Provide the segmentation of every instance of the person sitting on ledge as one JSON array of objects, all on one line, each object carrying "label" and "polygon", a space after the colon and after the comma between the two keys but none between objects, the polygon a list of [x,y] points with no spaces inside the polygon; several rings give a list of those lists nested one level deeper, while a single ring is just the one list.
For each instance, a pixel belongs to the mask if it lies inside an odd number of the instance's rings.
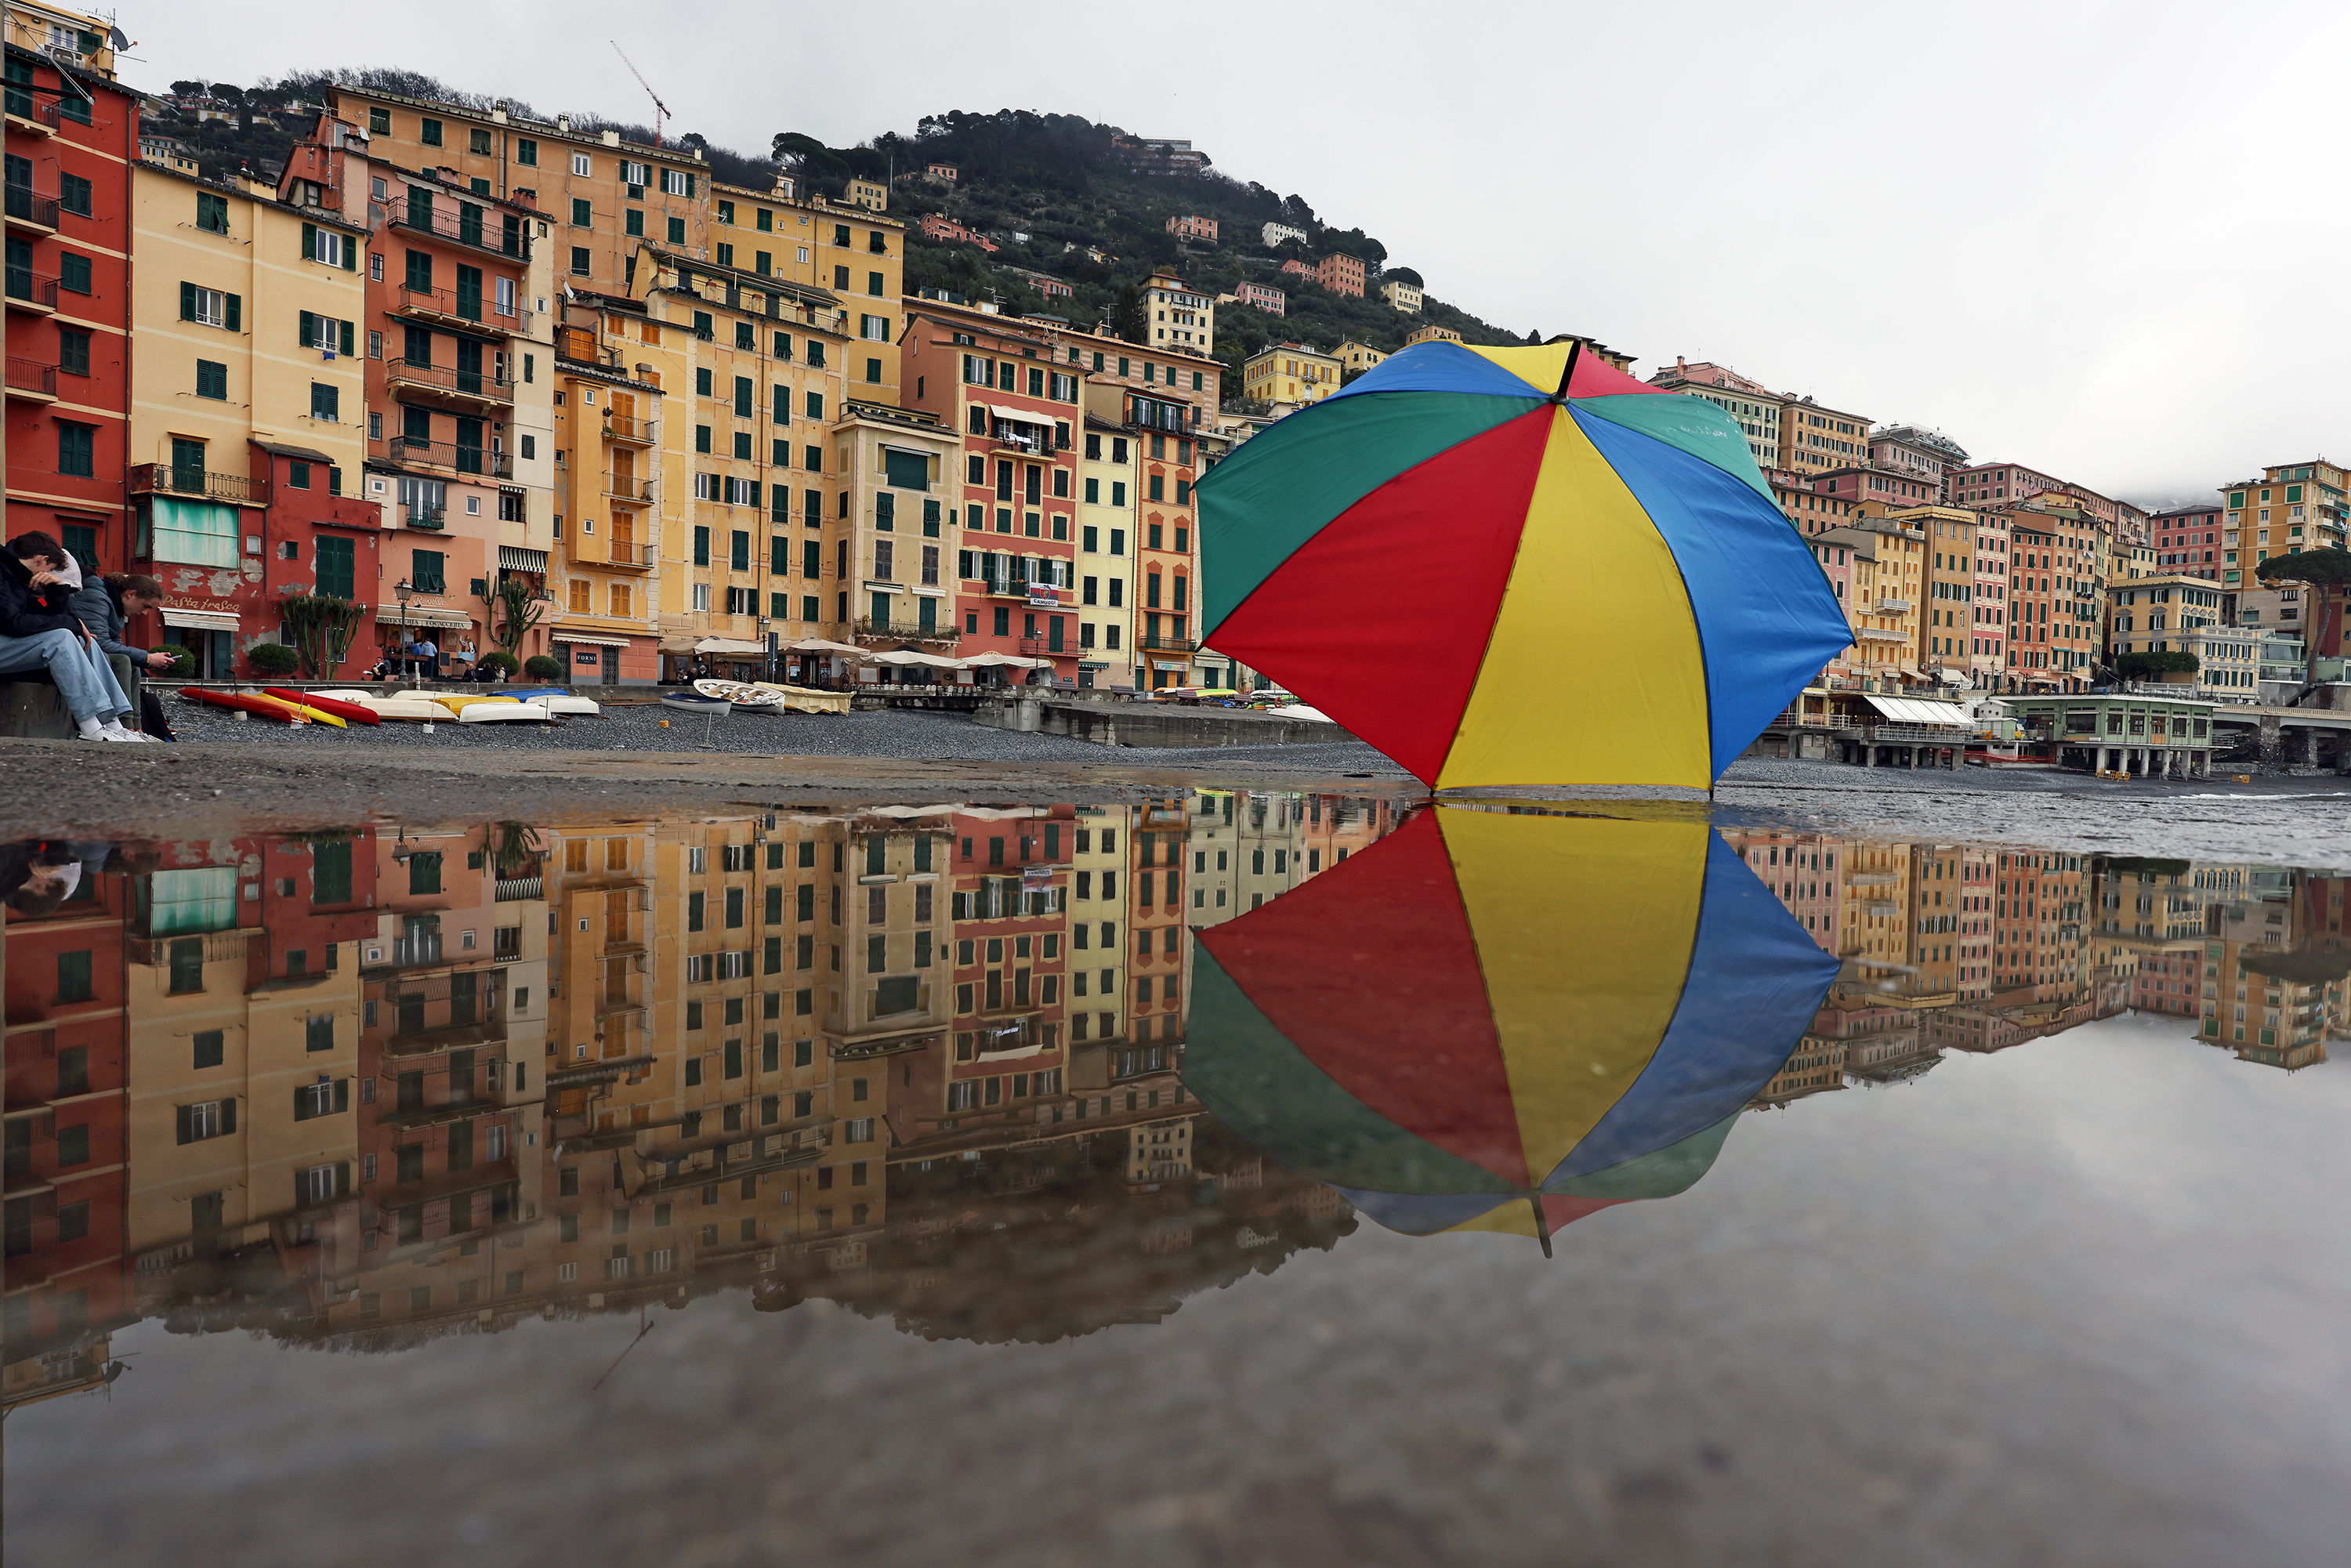
[{"label": "person sitting on ledge", "polygon": [[73,615],[62,570],[68,558],[63,547],[47,534],[28,531],[0,549],[0,674],[27,673],[43,668],[65,702],[81,739],[137,742],[149,738],[123,727],[122,719],[136,714],[82,623]]},{"label": "person sitting on ledge", "polygon": [[174,662],[172,654],[129,645],[121,640],[129,619],[162,603],[163,594],[156,579],[143,574],[110,573],[88,581],[70,600],[70,608],[115,673],[118,683],[139,708],[142,732],[162,741],[173,739],[154,693],[146,687],[142,675],[169,670]]}]

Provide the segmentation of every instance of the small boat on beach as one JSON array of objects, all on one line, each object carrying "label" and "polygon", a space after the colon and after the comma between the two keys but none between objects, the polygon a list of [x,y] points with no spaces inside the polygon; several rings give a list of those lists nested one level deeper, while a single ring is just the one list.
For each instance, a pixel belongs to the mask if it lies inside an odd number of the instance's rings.
[{"label": "small boat on beach", "polygon": [[521,701],[544,706],[552,714],[564,716],[600,716],[601,706],[593,699],[574,694],[566,687],[510,689],[507,694]]},{"label": "small boat on beach", "polygon": [[705,678],[694,682],[695,691],[702,696],[726,701],[735,710],[747,713],[776,715],[785,711],[779,692],[755,684]]},{"label": "small boat on beach", "polygon": [[726,696],[705,695],[698,692],[673,691],[664,693],[659,699],[661,706],[675,711],[700,716],[725,715],[732,710],[732,703]]}]

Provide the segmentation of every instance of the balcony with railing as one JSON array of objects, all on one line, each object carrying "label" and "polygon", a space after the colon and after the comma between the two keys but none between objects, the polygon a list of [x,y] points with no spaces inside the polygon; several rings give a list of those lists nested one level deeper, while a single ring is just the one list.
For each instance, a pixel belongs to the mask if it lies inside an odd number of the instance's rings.
[{"label": "balcony with railing", "polygon": [[163,464],[133,465],[129,471],[130,490],[135,494],[165,494],[245,505],[266,506],[271,501],[270,487],[267,478],[256,478]]},{"label": "balcony with railing", "polygon": [[395,508],[398,521],[402,527],[424,531],[443,531],[446,525],[445,507],[411,504]]},{"label": "balcony with railing", "polygon": [[655,500],[652,476],[605,472],[601,480],[601,495],[618,500],[649,504]]},{"label": "balcony with railing", "polygon": [[57,395],[57,381],[58,367],[32,360],[11,356],[6,359],[5,389],[8,399],[41,402],[54,402]]},{"label": "balcony with railing", "polygon": [[7,227],[13,230],[26,230],[44,235],[54,233],[58,225],[59,203],[56,197],[36,191],[32,186],[9,183],[5,187],[5,206]]},{"label": "balcony with railing", "polygon": [[519,220],[509,230],[506,213],[490,214],[475,206],[469,214],[466,203],[453,211],[436,204],[422,214],[404,204],[396,202],[385,204],[382,214],[389,225],[413,235],[428,235],[519,262],[528,259],[528,224]]},{"label": "balcony with railing", "polygon": [[953,648],[960,640],[960,631],[955,623],[925,625],[918,621],[867,617],[854,622],[852,635],[862,643],[880,643],[910,641]]},{"label": "balcony with railing", "polygon": [[495,372],[423,363],[394,357],[386,361],[387,384],[394,395],[411,401],[422,400],[474,407],[499,408],[513,404],[515,393],[509,380]]},{"label": "balcony with railing", "polygon": [[638,543],[632,539],[615,538],[603,542],[601,556],[596,547],[596,542],[583,538],[572,553],[573,559],[583,564],[604,565],[618,569],[636,570],[649,570],[657,563],[656,548],[648,543]]},{"label": "balcony with railing", "polygon": [[31,92],[12,86],[5,93],[5,110],[8,129],[34,136],[46,137],[60,131],[63,119],[60,104],[56,101],[37,99]]},{"label": "balcony with railing", "polygon": [[658,443],[658,421],[609,413],[604,419],[604,434],[607,440],[632,444],[653,445]]},{"label": "balcony with railing", "polygon": [[519,316],[496,312],[488,297],[477,291],[451,288],[413,288],[402,283],[392,288],[392,303],[399,315],[496,333],[519,334],[526,330]]},{"label": "balcony with railing", "polygon": [[1197,640],[1171,632],[1146,631],[1136,637],[1136,647],[1148,651],[1169,652],[1189,652],[1196,650],[1200,645]]},{"label": "balcony with railing", "polygon": [[59,278],[54,276],[37,274],[28,268],[11,266],[5,268],[5,293],[8,308],[47,314],[54,312],[58,305]]},{"label": "balcony with railing", "polygon": [[512,455],[503,451],[427,441],[398,434],[370,442],[370,456],[400,467],[430,470],[444,473],[508,479],[513,476]]}]

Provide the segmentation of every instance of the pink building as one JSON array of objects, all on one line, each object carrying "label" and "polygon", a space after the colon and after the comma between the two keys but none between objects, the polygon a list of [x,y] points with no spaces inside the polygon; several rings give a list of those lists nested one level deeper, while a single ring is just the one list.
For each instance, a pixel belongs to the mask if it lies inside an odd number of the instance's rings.
[{"label": "pink building", "polygon": [[2010,518],[2004,511],[1979,511],[1974,534],[1975,555],[1971,612],[1970,669],[1995,673],[2004,666],[2009,610]]},{"label": "pink building", "polygon": [[2199,503],[2155,512],[2148,521],[2152,545],[2158,553],[2158,564],[2168,570],[2196,570],[2209,578],[2222,557],[2219,550],[2219,533],[2221,528],[2221,512],[2218,505]]},{"label": "pink building", "polygon": [[1316,280],[1325,288],[1336,293],[1360,298],[1364,297],[1366,277],[1364,264],[1359,258],[1342,253],[1334,253],[1322,258],[1315,272]]},{"label": "pink building", "polygon": [[1856,503],[1876,502],[1893,508],[1938,504],[1939,486],[1925,477],[1873,468],[1851,467],[1836,469],[1813,476],[1813,489]]},{"label": "pink building", "polygon": [[1278,317],[1286,316],[1286,293],[1281,289],[1245,281],[1236,285],[1235,298],[1238,303],[1254,308],[1267,314]]},{"label": "pink building", "polygon": [[1182,240],[1203,239],[1213,242],[1218,239],[1218,223],[1216,219],[1195,215],[1182,215],[1168,218],[1165,231]]},{"label": "pink building", "polygon": [[1296,276],[1309,282],[1319,282],[1317,267],[1301,260],[1292,259],[1284,262],[1280,268],[1281,274]]}]

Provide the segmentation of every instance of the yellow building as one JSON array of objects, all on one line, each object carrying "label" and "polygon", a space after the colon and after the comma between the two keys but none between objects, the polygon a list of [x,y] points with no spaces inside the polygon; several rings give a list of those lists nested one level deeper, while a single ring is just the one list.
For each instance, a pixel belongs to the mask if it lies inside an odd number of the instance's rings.
[{"label": "yellow building", "polygon": [[1150,329],[1149,347],[1202,355],[1211,352],[1214,341],[1215,298],[1189,289],[1175,274],[1165,271],[1154,273],[1142,288],[1144,315]]},{"label": "yellow building", "polygon": [[557,466],[556,526],[548,578],[550,643],[570,682],[606,685],[654,682],[659,676],[658,638],[664,510],[691,481],[686,454],[665,443],[665,399],[670,387],[690,384],[694,357],[689,332],[652,320],[642,302],[579,291],[566,301],[563,324],[556,331],[554,411]]},{"label": "yellow building", "polygon": [[1380,296],[1398,313],[1418,313],[1423,307],[1424,294],[1420,286],[1390,278],[1380,286]]},{"label": "yellow building", "polygon": [[1277,404],[1301,404],[1319,402],[1339,390],[1342,381],[1342,362],[1333,356],[1294,342],[1272,345],[1243,363],[1243,396]]},{"label": "yellow building", "polygon": [[1417,328],[1406,335],[1404,346],[1408,347],[1429,341],[1462,341],[1461,335],[1453,329],[1431,324]]},{"label": "yellow building", "polygon": [[1917,580],[1920,591],[1915,620],[1917,631],[1914,663],[1920,670],[1991,671],[1996,666],[1993,656],[1972,652],[1972,613],[1975,591],[1977,514],[1968,509],[1938,506],[1890,507],[1880,502],[1862,501],[1858,508],[1864,517],[1883,518],[1923,534]]},{"label": "yellow building", "polygon": [[[326,456],[329,493],[357,495],[363,457],[367,230],[325,212],[280,203],[267,182],[214,183],[197,178],[191,162],[140,162],[131,172],[132,237],[141,263],[131,273],[139,348],[133,357],[129,463],[250,479],[253,497],[267,495],[266,453],[251,453],[249,442],[308,448]],[[188,308],[191,291],[235,301],[236,326],[213,325],[211,310]],[[331,248],[319,245],[319,235],[335,236]]]},{"label": "yellow building", "polygon": [[1076,564],[1081,684],[1132,688],[1136,561],[1139,556],[1138,510],[1141,470],[1139,444],[1123,424],[1093,415],[1086,420],[1079,474],[1081,497]]},{"label": "yellow building", "polygon": [[843,361],[850,394],[870,402],[900,404],[899,342],[904,316],[897,308],[903,290],[904,225],[862,207],[852,209],[792,194],[789,180],[780,180],[769,193],[726,184],[715,185],[707,259],[722,267],[831,293],[841,335],[856,340]]},{"label": "yellow building", "polygon": [[1333,352],[1342,364],[1343,373],[1350,377],[1360,374],[1373,368],[1388,357],[1384,352],[1357,340],[1350,339],[1340,345]]},{"label": "yellow building", "polygon": [[2224,589],[2257,588],[2256,569],[2263,559],[2309,549],[2345,548],[2346,471],[2320,458],[2305,462],[2269,466],[2261,477],[2225,486],[2222,491],[2227,508],[2219,576]]},{"label": "yellow building", "polygon": [[[832,467],[845,491],[847,516],[835,519],[850,549],[852,638],[862,645],[886,651],[912,651],[937,657],[952,655],[961,637],[953,602],[956,524],[946,499],[956,481],[960,437],[928,413],[851,400],[831,429]],[[809,589],[807,540],[800,541],[800,559],[772,561],[768,615],[772,623],[808,622],[805,605],[789,605],[786,597]]]},{"label": "yellow building", "polygon": [[884,212],[887,206],[887,188],[883,184],[860,178],[852,178],[846,183],[845,199],[848,204],[874,213]]},{"label": "yellow building", "polygon": [[[683,473],[665,491],[660,533],[661,652],[673,674],[699,659],[744,679],[763,674],[768,632],[785,642],[845,633],[853,616],[845,497],[830,433],[845,411],[850,382],[843,362],[852,349],[829,291],[682,258],[648,246],[639,256],[631,293],[665,340],[680,338],[693,366],[665,395],[662,450]],[[818,545],[822,580],[805,578],[807,545]],[[773,595],[781,592],[788,615],[776,621]]]},{"label": "yellow building", "polygon": [[1834,469],[1865,465],[1869,459],[1869,419],[1818,406],[1808,397],[1785,400],[1780,415],[1778,467],[1802,475],[1819,474]]}]

